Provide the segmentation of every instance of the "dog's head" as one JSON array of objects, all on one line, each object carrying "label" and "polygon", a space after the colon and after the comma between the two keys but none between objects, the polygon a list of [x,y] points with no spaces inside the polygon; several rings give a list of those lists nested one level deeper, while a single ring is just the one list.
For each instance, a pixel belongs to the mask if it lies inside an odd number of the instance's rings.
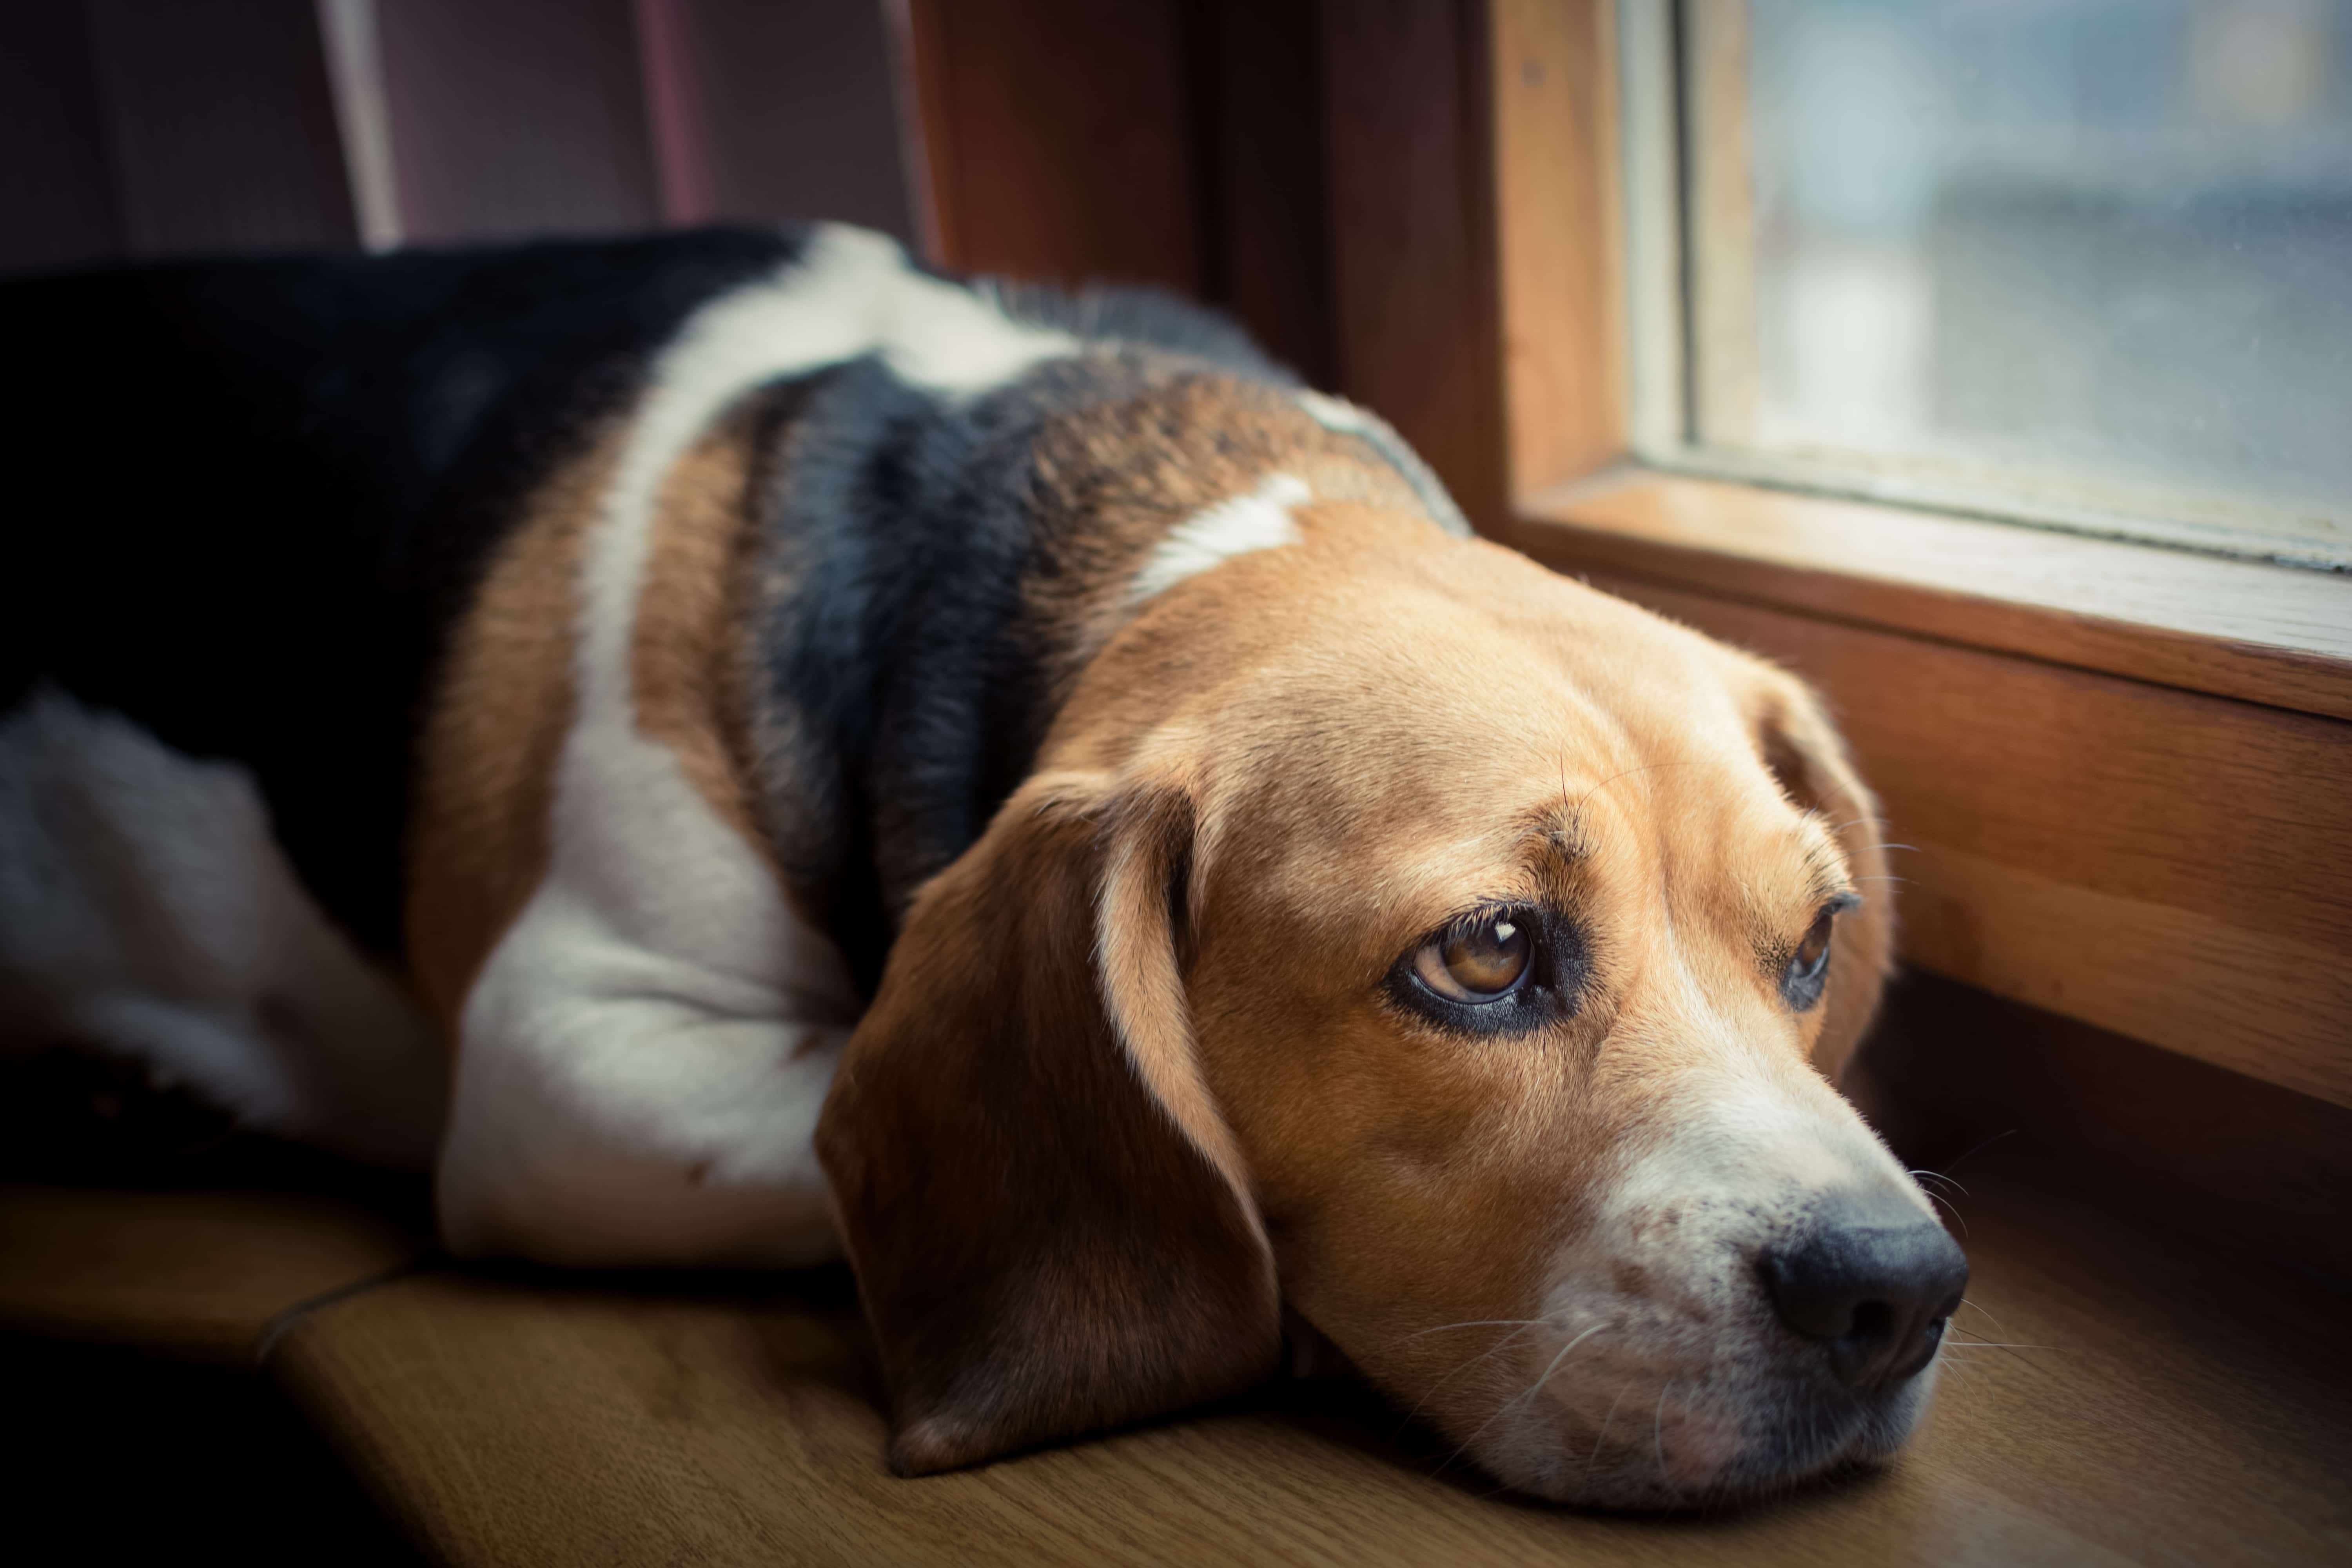
[{"label": "dog's head", "polygon": [[1872,801],[1811,695],[1781,671],[1497,550],[1362,509],[1330,507],[1294,546],[1235,559],[1150,605],[1086,670],[1031,776],[974,847],[921,893],[842,1066],[818,1135],[895,1406],[894,1464],[926,1472],[1237,1391],[1276,1368],[1285,1306],[1499,1479],[1549,1498],[1648,1506],[1748,1491],[1892,1450],[1914,1424],[1966,1268],[1919,1190],[1831,1085],[1874,1010],[1890,952],[1889,899]]}]

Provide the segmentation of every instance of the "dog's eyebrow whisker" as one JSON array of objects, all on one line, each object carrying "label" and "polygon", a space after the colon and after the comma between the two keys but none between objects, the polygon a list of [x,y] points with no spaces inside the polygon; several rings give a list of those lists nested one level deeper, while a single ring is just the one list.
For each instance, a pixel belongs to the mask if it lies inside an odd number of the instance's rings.
[{"label": "dog's eyebrow whisker", "polygon": [[1696,765],[1694,762],[1684,759],[1670,759],[1627,769],[1605,778],[1587,790],[1579,799],[1571,813],[1580,813],[1583,806],[1592,796],[1614,782],[1636,774],[1675,766]]}]

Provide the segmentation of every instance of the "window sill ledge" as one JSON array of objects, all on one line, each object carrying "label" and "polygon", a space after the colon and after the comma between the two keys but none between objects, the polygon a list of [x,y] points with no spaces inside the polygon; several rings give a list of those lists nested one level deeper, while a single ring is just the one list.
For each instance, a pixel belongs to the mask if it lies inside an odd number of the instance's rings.
[{"label": "window sill ledge", "polygon": [[2352,720],[2352,574],[2231,560],[2156,546],[1626,468],[1523,502],[1500,539],[1554,567],[1617,570],[1735,599],[2337,719]]}]

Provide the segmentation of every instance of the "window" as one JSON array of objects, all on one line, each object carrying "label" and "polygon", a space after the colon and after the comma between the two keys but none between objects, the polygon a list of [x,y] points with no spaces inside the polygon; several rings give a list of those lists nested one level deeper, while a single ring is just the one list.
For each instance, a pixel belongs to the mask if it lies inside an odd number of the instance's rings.
[{"label": "window", "polygon": [[1624,5],[1636,445],[1659,465],[1805,489],[1916,503],[2286,562],[2352,567],[2352,2],[2326,0],[1686,0],[1678,7]]}]

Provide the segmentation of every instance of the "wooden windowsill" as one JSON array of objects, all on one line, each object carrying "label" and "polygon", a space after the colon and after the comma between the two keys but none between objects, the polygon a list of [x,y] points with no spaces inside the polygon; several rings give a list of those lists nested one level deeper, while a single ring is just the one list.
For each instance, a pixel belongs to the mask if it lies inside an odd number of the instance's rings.
[{"label": "wooden windowsill", "polygon": [[2237,561],[2156,546],[1626,468],[1525,501],[1501,533],[1506,542],[1553,565],[1598,565],[1745,600],[2336,719],[2352,719],[2352,574]]}]

